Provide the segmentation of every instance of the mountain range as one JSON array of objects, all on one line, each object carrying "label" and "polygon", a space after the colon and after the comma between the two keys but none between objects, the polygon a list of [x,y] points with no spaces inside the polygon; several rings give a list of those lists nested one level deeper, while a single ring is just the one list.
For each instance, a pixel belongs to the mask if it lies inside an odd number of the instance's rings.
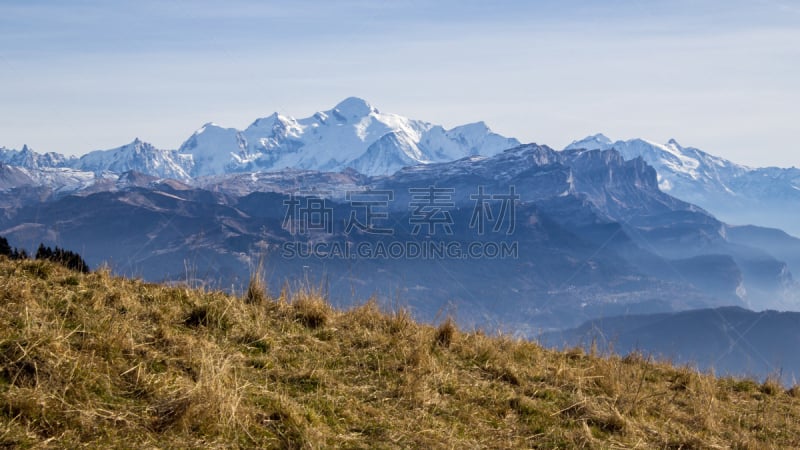
[{"label": "mountain range", "polygon": [[[471,156],[491,156],[518,145],[520,141],[495,134],[482,121],[445,130],[441,126],[380,111],[361,98],[350,97],[328,110],[318,112],[307,118],[297,119],[276,113],[256,120],[244,130],[221,127],[212,123],[205,124],[175,150],[159,149],[139,139],[114,149],[93,151],[80,157],[66,156],[53,152],[40,154],[26,147],[16,151],[0,147],[0,163],[17,169],[3,168],[0,189],[28,186],[41,187],[57,196],[83,190],[94,184],[109,185],[108,180],[131,170],[159,178],[169,178],[200,186],[218,182],[206,178],[292,170],[335,172],[351,169],[365,175],[389,175],[407,166],[445,162]],[[674,139],[662,145],[642,138],[614,141],[600,134],[573,141],[565,150],[617,150],[626,160],[641,158],[657,171],[659,188],[673,196],[702,207],[728,223],[740,225],[753,224],[781,229],[800,237],[800,168],[753,168],[738,164],[691,147],[683,147]]]},{"label": "mountain range", "polygon": [[30,170],[50,168],[67,168],[101,175],[107,172],[119,173],[135,171],[154,176],[186,181],[197,177],[245,172],[280,171],[288,168],[323,171],[339,171],[349,167],[367,175],[388,175],[408,165],[450,161],[473,155],[492,155],[520,144],[516,139],[506,138],[494,133],[482,122],[464,125],[447,130],[440,126],[380,111],[360,98],[348,98],[330,109],[299,120],[276,113],[256,120],[244,130],[225,128],[209,122],[195,132],[176,150],[163,150],[137,139],[129,144],[114,149],[93,151],[79,158],[50,153],[40,155],[25,147],[20,151],[0,149],[0,162]]},{"label": "mountain range", "polygon": [[[243,131],[206,124],[177,149],[164,151],[138,139],[129,144],[76,157],[0,148],[0,233],[15,247],[34,249],[40,242],[79,251],[93,268],[105,263],[115,273],[153,281],[182,282],[230,291],[243,290],[261,260],[267,285],[274,291],[311,286],[325,291],[333,303],[342,307],[370,296],[389,307],[405,306],[418,318],[429,322],[447,313],[466,326],[497,329],[533,338],[543,331],[563,330],[573,343],[588,325],[609,317],[635,318],[630,323],[665,323],[688,330],[698,321],[684,310],[731,311],[725,307],[800,311],[800,286],[792,274],[800,273],[800,240],[770,224],[796,234],[797,169],[751,169],[671,141],[663,145],[640,139],[613,142],[600,134],[581,139],[561,151],[496,135],[483,122],[449,129],[379,111],[361,99],[349,98],[329,110],[298,120],[277,114],[257,120]],[[685,339],[666,348],[647,340],[650,351],[705,361],[709,353],[695,352]],[[302,221],[288,213],[296,206],[311,214],[311,204],[329,221],[323,229],[297,230]],[[448,248],[430,257],[394,257],[385,250],[394,246]],[[321,245],[341,249],[370,248],[368,255],[296,251]],[[480,249],[514,248],[511,255],[447,253],[477,245]],[[644,342],[642,327],[626,327],[624,344]],[[731,362],[725,369],[744,371],[753,369]],[[377,222],[353,227],[368,214]],[[369,193],[384,196],[370,204]],[[731,330],[724,322],[714,330]]]},{"label": "mountain range", "polygon": [[753,168],[738,164],[691,147],[684,147],[672,138],[664,145],[641,139],[633,139],[625,141],[613,141],[600,133],[571,143],[566,149],[616,149],[626,160],[640,157],[657,170],[660,190],[706,209],[724,221],[740,225],[755,224],[782,229],[796,236],[800,236],[800,168]]}]

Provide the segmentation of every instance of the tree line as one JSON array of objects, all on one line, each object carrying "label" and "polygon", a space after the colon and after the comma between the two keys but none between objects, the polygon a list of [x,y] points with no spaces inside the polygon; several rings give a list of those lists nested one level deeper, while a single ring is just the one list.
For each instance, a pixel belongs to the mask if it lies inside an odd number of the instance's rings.
[{"label": "tree line", "polygon": [[[75,252],[57,247],[52,248],[41,243],[33,258],[37,260],[48,260],[62,265],[70,269],[84,273],[90,272],[89,267],[81,255]],[[25,249],[12,248],[5,237],[0,236],[0,256],[4,256],[14,260],[30,259],[29,255]]]}]

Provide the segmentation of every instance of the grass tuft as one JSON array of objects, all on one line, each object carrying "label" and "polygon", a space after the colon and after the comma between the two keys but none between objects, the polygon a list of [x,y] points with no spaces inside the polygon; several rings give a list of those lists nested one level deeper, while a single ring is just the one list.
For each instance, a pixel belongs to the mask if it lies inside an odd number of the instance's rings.
[{"label": "grass tuft", "polygon": [[295,319],[308,328],[315,329],[323,327],[328,320],[331,310],[330,306],[320,297],[311,293],[305,292],[300,292],[291,304],[294,314]]},{"label": "grass tuft", "polygon": [[267,302],[267,287],[264,275],[263,262],[260,261],[250,277],[248,288],[245,294],[244,299],[246,303],[256,305],[261,305]]},{"label": "grass tuft", "polygon": [[440,346],[445,348],[450,346],[453,340],[456,333],[456,327],[453,320],[449,317],[445,321],[440,324],[436,331],[435,336],[435,343]]}]

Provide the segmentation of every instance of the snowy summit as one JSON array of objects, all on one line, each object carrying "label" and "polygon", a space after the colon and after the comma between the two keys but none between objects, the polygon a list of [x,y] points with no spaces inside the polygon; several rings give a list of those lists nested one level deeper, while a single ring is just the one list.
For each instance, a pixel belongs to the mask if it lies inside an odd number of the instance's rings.
[{"label": "snowy summit", "polygon": [[450,161],[472,155],[492,155],[519,144],[518,140],[494,134],[484,123],[471,124],[447,130],[440,126],[390,113],[383,113],[363,99],[350,97],[328,110],[318,112],[306,118],[297,119],[276,113],[256,120],[244,130],[207,125],[196,132],[180,147],[179,154],[191,157],[193,165],[190,171],[192,176],[214,175],[235,172],[281,170],[287,168],[327,171],[339,171],[349,167],[369,175],[381,175],[390,174],[408,165]]}]

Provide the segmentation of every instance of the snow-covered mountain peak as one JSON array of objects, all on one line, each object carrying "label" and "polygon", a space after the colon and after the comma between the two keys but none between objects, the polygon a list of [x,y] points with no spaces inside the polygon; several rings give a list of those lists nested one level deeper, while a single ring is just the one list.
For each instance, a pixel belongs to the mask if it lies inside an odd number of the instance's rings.
[{"label": "snow-covered mountain peak", "polygon": [[185,180],[190,177],[185,167],[192,161],[187,158],[183,158],[174,150],[161,150],[156,148],[151,144],[136,138],[131,143],[109,150],[99,150],[91,152],[72,162],[70,166],[81,171],[93,173],[100,176],[107,172],[122,173],[133,170],[154,176]]},{"label": "snow-covered mountain peak", "polygon": [[601,133],[597,133],[591,136],[590,137],[590,138],[597,142],[604,144],[611,144],[612,140],[605,135]]},{"label": "snow-covered mountain peak", "polygon": [[294,121],[294,119],[290,117],[283,116],[276,112],[275,112],[268,116],[259,118],[252,122],[244,131],[263,130],[270,130],[277,124],[288,123],[286,122]]},{"label": "snow-covered mountain peak", "polygon": [[42,168],[50,168],[66,166],[77,159],[74,157],[66,157],[60,154],[52,152],[41,154],[38,153],[25,144],[21,150],[8,149],[4,147],[0,148],[0,162],[10,165],[20,167],[27,169],[36,170]]},{"label": "snow-covered mountain peak", "polygon": [[180,152],[193,155],[195,163],[193,171],[195,175],[221,174],[232,171],[269,171],[290,168],[309,170],[336,171],[351,167],[370,175],[389,174],[407,165],[448,161],[479,154],[492,155],[519,144],[515,139],[509,139],[493,133],[485,123],[479,122],[446,130],[440,126],[394,114],[381,112],[364,99],[349,96],[331,109],[317,112],[307,118],[297,119],[275,113],[255,121],[243,131],[228,130],[218,136],[221,140],[194,135],[181,147]]},{"label": "snow-covered mountain peak", "polygon": [[487,133],[492,133],[492,131],[487,124],[483,121],[479,121],[477,122],[471,123],[455,127],[449,132],[457,132],[461,133],[465,135],[483,135]]},{"label": "snow-covered mountain peak", "polygon": [[348,121],[362,118],[372,113],[378,113],[378,110],[376,109],[365,100],[357,97],[348,97],[335,106],[332,111],[339,114]]},{"label": "snow-covered mountain peak", "polygon": [[350,167],[370,176],[391,174],[404,166],[437,162],[447,162],[474,155],[492,156],[506,149],[519,145],[519,141],[493,133],[483,121],[448,129],[427,122],[380,111],[365,100],[357,97],[348,97],[331,109],[300,119],[275,113],[255,120],[245,129],[226,128],[209,121],[197,130],[176,150],[160,150],[138,138],[126,145],[109,150],[95,151],[81,157],[68,159],[56,154],[39,155],[32,151],[0,150],[0,162],[26,167],[69,167],[97,174],[108,172],[121,173],[132,170],[158,177],[168,177],[180,180],[236,172],[262,172],[283,170],[287,168],[302,170],[338,171]]},{"label": "snow-covered mountain peak", "polygon": [[[800,169],[753,168],[710,154],[691,146],[684,147],[675,139],[670,139],[664,144],[644,139],[631,139],[624,141],[617,141],[610,145],[627,160],[641,158],[656,170],[660,189],[680,199],[694,203],[733,223],[755,223],[782,228],[800,237],[799,216],[792,212],[800,210],[795,205],[800,205]],[[576,141],[565,149],[589,147],[590,137],[580,141]]]},{"label": "snow-covered mountain peak", "polygon": [[202,176],[220,173],[224,173],[228,164],[232,161],[238,161],[246,151],[246,142],[241,132],[233,128],[225,128],[213,123],[209,122],[192,134],[180,147],[177,152],[184,161],[178,163],[184,166],[184,170],[192,176]]},{"label": "snow-covered mountain peak", "polygon": [[207,129],[214,128],[223,128],[217,124],[213,122],[207,122],[194,132],[194,135],[198,135],[204,133]]},{"label": "snow-covered mountain peak", "polygon": [[588,136],[580,140],[575,140],[564,149],[567,150],[576,150],[580,149],[589,150],[604,150],[610,148],[613,142],[607,137],[601,133],[598,133],[594,135]]},{"label": "snow-covered mountain peak", "polygon": [[[684,147],[675,139],[670,139],[664,144],[640,138],[623,141],[617,141],[607,145],[608,148],[614,148],[627,160],[640,158],[656,169],[660,189],[684,200],[699,204],[700,206],[712,209],[713,203],[708,199],[717,198],[739,198],[735,185],[752,169],[712,155],[692,147]],[[565,149],[587,147],[594,141],[590,137],[572,144]]]},{"label": "snow-covered mountain peak", "polygon": [[123,152],[130,151],[135,153],[152,152],[156,152],[159,150],[151,144],[142,140],[137,137],[128,144],[109,151],[113,151],[118,153]]},{"label": "snow-covered mountain peak", "polygon": [[648,153],[654,161],[660,160],[674,166],[680,166],[684,168],[697,169],[701,163],[697,157],[686,152],[684,148],[674,139],[670,139],[666,144],[662,144],[645,139],[633,139],[629,141],[620,141],[613,144],[615,148],[620,148],[620,152],[628,159],[632,159],[637,156],[641,156],[647,160]]}]

